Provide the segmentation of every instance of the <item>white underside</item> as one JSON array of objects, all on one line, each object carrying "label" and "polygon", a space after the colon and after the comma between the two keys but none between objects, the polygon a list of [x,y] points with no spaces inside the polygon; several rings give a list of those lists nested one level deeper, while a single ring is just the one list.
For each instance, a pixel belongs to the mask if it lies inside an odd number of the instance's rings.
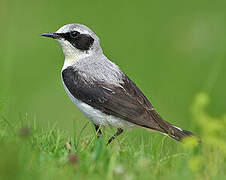
[{"label": "white underside", "polygon": [[68,95],[72,101],[84,115],[94,123],[94,124],[104,126],[110,126],[120,128],[118,127],[124,128],[122,127],[127,128],[136,126],[136,125],[132,123],[119,118],[115,117],[111,115],[106,115],[108,114],[103,113],[99,110],[95,109],[89,105],[75,98],[74,97],[69,91],[63,81],[62,80],[65,89]]}]

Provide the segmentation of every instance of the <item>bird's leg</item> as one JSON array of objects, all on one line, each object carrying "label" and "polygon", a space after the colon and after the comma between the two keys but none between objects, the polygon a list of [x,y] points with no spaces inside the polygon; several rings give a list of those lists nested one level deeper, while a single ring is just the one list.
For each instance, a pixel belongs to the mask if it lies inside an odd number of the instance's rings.
[{"label": "bird's leg", "polygon": [[107,145],[108,145],[118,136],[123,132],[123,129],[119,128],[118,128],[116,133],[109,139]]},{"label": "bird's leg", "polygon": [[97,138],[101,137],[102,133],[100,128],[99,125],[94,124],[96,132],[97,132]]}]

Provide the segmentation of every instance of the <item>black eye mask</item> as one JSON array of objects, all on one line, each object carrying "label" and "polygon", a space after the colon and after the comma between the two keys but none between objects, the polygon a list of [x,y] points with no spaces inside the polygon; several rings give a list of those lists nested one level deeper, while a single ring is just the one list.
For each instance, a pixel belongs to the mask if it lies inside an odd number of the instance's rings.
[{"label": "black eye mask", "polygon": [[94,40],[90,35],[86,34],[80,34],[80,33],[76,31],[72,31],[67,33],[61,34],[61,35],[64,39],[70,42],[74,47],[83,51],[85,51],[89,50],[92,45],[94,41]]}]

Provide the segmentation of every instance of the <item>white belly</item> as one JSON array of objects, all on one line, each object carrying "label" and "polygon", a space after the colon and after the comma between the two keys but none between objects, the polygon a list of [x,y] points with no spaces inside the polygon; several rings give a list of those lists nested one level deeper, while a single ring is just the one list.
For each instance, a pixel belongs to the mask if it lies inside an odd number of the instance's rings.
[{"label": "white belly", "polygon": [[129,122],[113,116],[112,115],[108,115],[104,113],[99,110],[95,109],[89,105],[73,97],[73,96],[69,91],[64,83],[63,81],[63,83],[64,87],[67,93],[72,101],[84,115],[94,123],[94,124],[99,125],[105,126],[122,127],[132,127],[137,126],[134,124]]}]

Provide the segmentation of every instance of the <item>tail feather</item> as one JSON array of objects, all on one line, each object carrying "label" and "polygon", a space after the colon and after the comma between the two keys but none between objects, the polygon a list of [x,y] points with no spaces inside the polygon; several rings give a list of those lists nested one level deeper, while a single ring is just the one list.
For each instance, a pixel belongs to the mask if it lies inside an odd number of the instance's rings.
[{"label": "tail feather", "polygon": [[170,125],[169,132],[167,134],[172,138],[178,141],[181,141],[185,138],[191,136],[196,136],[191,132],[186,130],[182,130],[182,129],[172,125],[171,127]]},{"label": "tail feather", "polygon": [[[176,126],[175,126],[170,123],[166,121],[154,110],[152,110],[150,115],[155,122],[157,126],[155,126],[155,130],[159,131],[166,135],[167,135],[172,138],[178,141],[182,141],[185,137],[193,136],[196,137],[192,132],[185,130],[182,129]],[[198,137],[199,141],[200,143],[201,141]],[[154,128],[152,127],[154,126],[150,127],[148,128]]]}]

